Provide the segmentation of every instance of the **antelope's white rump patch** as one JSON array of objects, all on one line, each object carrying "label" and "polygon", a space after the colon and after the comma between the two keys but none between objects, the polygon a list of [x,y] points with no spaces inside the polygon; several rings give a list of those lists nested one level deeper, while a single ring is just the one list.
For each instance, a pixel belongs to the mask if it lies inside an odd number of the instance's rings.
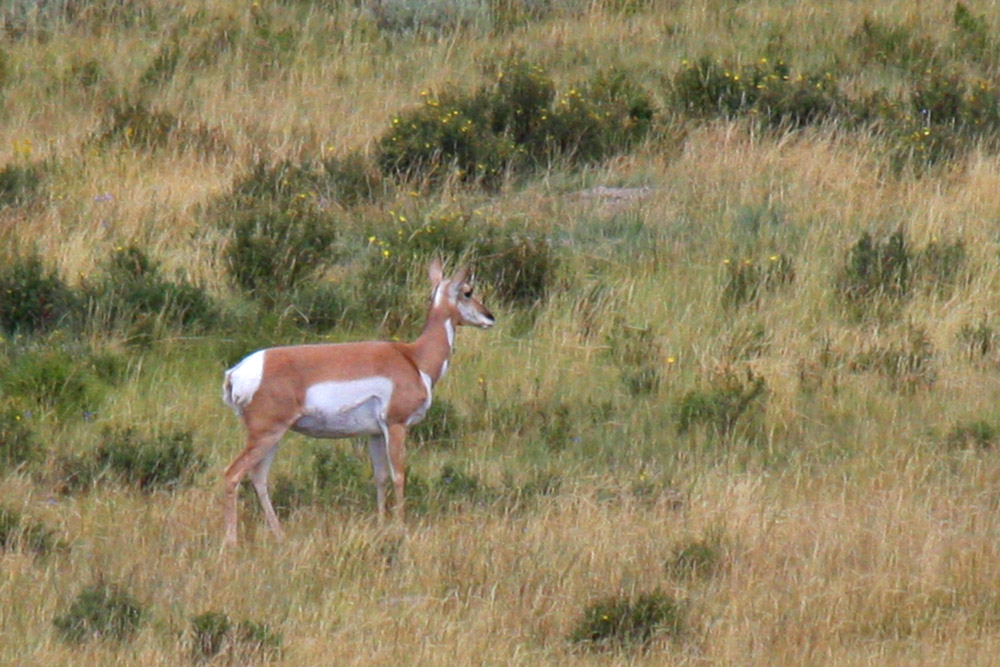
[{"label": "antelope's white rump patch", "polygon": [[237,415],[241,415],[244,409],[251,401],[262,381],[266,350],[260,350],[249,355],[232,368],[226,371],[223,389],[223,400],[234,409]]}]

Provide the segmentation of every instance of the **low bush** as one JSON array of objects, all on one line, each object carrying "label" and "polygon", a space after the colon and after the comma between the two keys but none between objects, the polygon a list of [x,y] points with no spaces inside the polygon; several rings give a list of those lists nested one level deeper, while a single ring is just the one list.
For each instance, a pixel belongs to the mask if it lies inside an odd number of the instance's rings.
[{"label": "low bush", "polygon": [[97,373],[96,369],[90,362],[91,351],[78,349],[73,346],[33,345],[19,350],[6,367],[0,371],[0,379],[7,394],[43,408],[58,410],[62,415],[90,413],[99,406],[108,383]]},{"label": "low bush", "polygon": [[102,127],[95,134],[93,139],[97,145],[135,150],[161,150],[171,147],[182,149],[194,149],[204,154],[226,154],[230,149],[228,141],[220,131],[202,124],[183,121],[171,112],[152,108],[143,101],[118,100],[109,105]]},{"label": "low bush", "polygon": [[115,247],[98,276],[83,286],[83,297],[88,307],[90,324],[108,331],[123,331],[130,339],[147,340],[157,337],[163,328],[180,328],[196,332],[205,330],[217,323],[219,316],[218,310],[204,288],[181,278],[173,282],[161,276],[159,264],[151,259],[143,250],[134,245]]},{"label": "low bush", "polygon": [[1000,439],[1000,429],[994,423],[984,420],[978,420],[969,422],[956,423],[946,435],[944,441],[949,448],[971,448],[981,450],[991,449]]},{"label": "low bush", "polygon": [[628,326],[619,315],[606,338],[607,351],[609,355],[621,371],[621,379],[627,391],[635,397],[654,393],[658,390],[662,380],[662,349],[658,338],[650,327]]},{"label": "low bush", "polygon": [[926,37],[915,35],[910,27],[900,24],[891,23],[867,16],[849,38],[849,44],[859,53],[862,63],[875,63],[883,65],[893,65],[912,72],[924,72],[933,65],[936,57],[937,45]]},{"label": "low bush", "polygon": [[942,297],[948,297],[962,282],[968,268],[968,255],[964,242],[960,239],[948,241],[934,239],[914,255],[914,274],[925,288]]},{"label": "low bush", "polygon": [[377,162],[383,173],[392,178],[436,185],[448,180],[477,183],[495,188],[510,174],[522,173],[537,166],[547,167],[554,159],[566,159],[571,166],[580,166],[607,158],[640,140],[649,130],[656,111],[651,97],[623,71],[613,70],[598,73],[593,79],[570,86],[562,96],[556,95],[554,84],[541,67],[512,54],[488,69],[493,81],[471,94],[452,89],[435,96],[428,96],[422,105],[396,116],[376,147]]},{"label": "low bush", "polygon": [[410,438],[420,445],[448,448],[456,446],[461,440],[464,430],[464,424],[461,416],[453,405],[445,399],[435,397],[423,420],[410,431]]},{"label": "low bush", "polygon": [[486,488],[477,477],[451,464],[444,464],[434,484],[434,492],[444,503],[456,503],[464,500],[475,501],[481,500],[491,495]]},{"label": "low bush", "polygon": [[0,169],[0,211],[7,207],[24,206],[39,200],[45,191],[44,184],[45,168],[43,163],[35,162],[26,164],[9,163]]},{"label": "low bush", "polygon": [[836,291],[854,317],[862,317],[869,313],[880,314],[896,312],[898,304],[910,296],[912,277],[912,253],[902,229],[898,229],[886,238],[876,240],[866,231],[850,248],[836,285]]},{"label": "low bush", "polygon": [[674,548],[667,561],[665,567],[667,574],[680,579],[706,579],[716,574],[722,567],[725,556],[723,545],[720,539],[716,536],[710,536],[706,538],[695,540],[681,544]]},{"label": "low bush", "polygon": [[351,199],[365,197],[364,177],[346,168],[343,183],[335,177],[331,186],[322,167],[309,163],[297,164],[285,161],[272,166],[260,161],[241,179],[234,183],[231,191],[217,202],[214,210],[218,225],[232,236],[224,255],[229,273],[242,289],[273,301],[278,299],[280,293],[298,287],[318,270],[336,259],[332,251],[339,232],[336,215],[330,208],[330,194]]},{"label": "low bush", "polygon": [[697,426],[703,426],[708,428],[720,437],[725,437],[733,433],[737,424],[754,405],[759,405],[765,396],[766,384],[763,376],[757,375],[748,367],[744,377],[731,368],[725,368],[713,377],[707,388],[687,391],[674,406],[674,418],[678,433],[685,433]]},{"label": "low bush", "polygon": [[423,321],[425,301],[411,301],[413,282],[423,276],[432,257],[441,257],[446,265],[457,268],[460,263],[472,267],[476,284],[487,286],[490,303],[526,308],[536,305],[556,289],[560,258],[549,239],[539,234],[535,229],[517,221],[500,224],[473,213],[446,213],[415,220],[400,213],[370,229],[368,263],[358,275],[356,301],[364,306],[364,312],[351,313],[353,318],[367,317],[380,324],[395,318],[390,329],[395,333],[405,325]]},{"label": "low bush", "polygon": [[771,127],[788,127],[797,128],[848,115],[849,104],[838,83],[830,72],[793,74],[790,66],[781,59],[771,61],[765,58],[754,64],[742,66],[730,66],[704,57],[694,62],[685,61],[673,77],[670,92],[671,103],[679,111],[700,118],[748,116]]},{"label": "low bush", "polygon": [[76,294],[62,279],[54,269],[46,268],[40,257],[33,254],[14,258],[0,267],[0,330],[10,334],[22,333],[27,334],[50,331],[65,323],[74,319],[78,305]]},{"label": "low bush", "polygon": [[191,622],[193,634],[192,657],[198,661],[209,661],[220,655],[227,655],[231,661],[242,663],[275,659],[280,653],[282,642],[282,636],[272,631],[267,624],[248,620],[233,622],[227,614],[217,611],[209,611],[192,618]]},{"label": "low bush", "polygon": [[967,358],[971,361],[976,361],[984,359],[996,348],[997,338],[997,333],[994,326],[985,318],[976,324],[967,323],[963,324],[957,335],[958,342],[965,348]]},{"label": "low bush", "polygon": [[133,428],[118,429],[104,429],[103,440],[95,452],[95,459],[99,468],[107,470],[126,483],[145,491],[174,487],[187,483],[206,466],[205,460],[194,451],[193,438],[190,432],[182,431],[156,436],[141,436]]},{"label": "low bush", "polygon": [[20,467],[41,461],[44,457],[44,449],[33,431],[30,427],[23,411],[8,406],[0,410],[0,475],[7,473]]},{"label": "low bush", "polygon": [[757,302],[765,293],[772,292],[794,281],[795,273],[791,258],[783,254],[773,254],[764,262],[758,262],[748,259],[740,261],[727,258],[724,262],[725,272],[722,294],[722,300],[725,305],[734,307]]},{"label": "low bush", "polygon": [[911,391],[932,386],[936,380],[938,371],[935,359],[935,350],[924,328],[910,324],[898,335],[886,342],[876,342],[864,348],[849,362],[849,368],[856,372],[876,372],[888,380],[890,387],[896,390]]},{"label": "low bush", "polygon": [[581,644],[589,650],[641,649],[659,634],[664,634],[675,638],[680,636],[683,630],[686,613],[685,605],[659,589],[634,596],[616,595],[605,597],[588,605],[568,637],[571,642]]},{"label": "low bush", "polygon": [[146,621],[149,613],[126,591],[119,587],[99,582],[82,590],[65,613],[54,619],[54,624],[61,638],[68,642],[77,644],[96,639],[111,640],[124,643],[132,640],[137,632]]},{"label": "low bush", "polygon": [[207,466],[204,458],[194,451],[192,434],[182,431],[162,435],[144,436],[129,428],[105,428],[102,432],[102,441],[92,452],[62,457],[57,464],[57,486],[60,492],[69,494],[88,491],[100,482],[112,481],[135,487],[145,492],[174,488],[188,483]]},{"label": "low bush", "polygon": [[373,482],[365,460],[354,453],[343,448],[324,447],[315,449],[312,467],[312,472],[317,499],[334,506],[358,508],[367,506],[373,496]]},{"label": "low bush", "polygon": [[20,549],[31,552],[38,556],[46,556],[54,552],[63,551],[68,548],[68,544],[55,536],[55,532],[47,527],[43,523],[26,520],[19,512],[0,507],[0,552]]}]

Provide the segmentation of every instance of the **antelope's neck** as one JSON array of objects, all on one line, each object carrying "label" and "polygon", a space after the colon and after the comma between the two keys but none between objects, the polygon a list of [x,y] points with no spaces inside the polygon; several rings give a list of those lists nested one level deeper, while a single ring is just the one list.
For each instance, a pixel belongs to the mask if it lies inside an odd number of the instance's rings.
[{"label": "antelope's neck", "polygon": [[444,376],[447,371],[454,343],[455,327],[448,316],[432,312],[429,316],[422,333],[413,344],[414,356],[419,369],[429,375],[434,385]]}]

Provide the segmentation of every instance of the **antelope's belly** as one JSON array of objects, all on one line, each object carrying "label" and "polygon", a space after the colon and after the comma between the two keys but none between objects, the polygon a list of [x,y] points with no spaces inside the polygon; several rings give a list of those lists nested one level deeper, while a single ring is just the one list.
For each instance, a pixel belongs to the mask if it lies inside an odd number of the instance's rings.
[{"label": "antelope's belly", "polygon": [[341,438],[362,435],[374,435],[383,433],[387,411],[393,388],[391,381],[386,378],[368,378],[360,380],[329,382],[320,383],[309,388],[306,393],[303,415],[291,426],[292,430],[310,436],[320,438]]}]

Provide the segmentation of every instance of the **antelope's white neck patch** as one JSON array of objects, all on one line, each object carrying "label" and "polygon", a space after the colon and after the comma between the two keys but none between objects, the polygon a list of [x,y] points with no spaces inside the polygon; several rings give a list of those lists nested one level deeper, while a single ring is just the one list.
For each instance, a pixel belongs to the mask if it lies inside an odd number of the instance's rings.
[{"label": "antelope's white neck patch", "polygon": [[450,318],[447,318],[444,323],[445,330],[449,348],[449,353],[453,350],[454,346],[455,334],[455,326],[452,322]]},{"label": "antelope's white neck patch", "polygon": [[426,398],[423,404],[416,409],[406,420],[406,425],[411,426],[420,422],[424,417],[432,402],[432,377],[424,371],[420,371],[420,377],[425,387],[426,393]]}]

